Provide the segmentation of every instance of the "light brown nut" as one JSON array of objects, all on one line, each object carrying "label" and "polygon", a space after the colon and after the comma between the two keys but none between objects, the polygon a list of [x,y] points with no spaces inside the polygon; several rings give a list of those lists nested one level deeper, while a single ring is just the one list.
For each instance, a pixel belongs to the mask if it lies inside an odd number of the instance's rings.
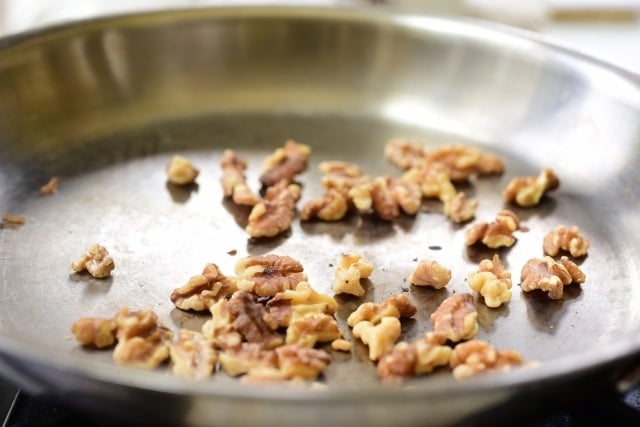
[{"label": "light brown nut", "polygon": [[477,199],[469,199],[464,192],[458,192],[455,197],[444,201],[444,212],[446,216],[456,223],[461,223],[466,222],[474,218],[478,203]]},{"label": "light brown nut", "polygon": [[474,224],[468,228],[465,234],[465,242],[469,247],[480,242],[490,248],[509,247],[516,243],[516,238],[512,235],[515,231],[521,229],[519,217],[514,212],[507,210],[502,210],[496,215],[496,219],[490,223],[485,222]]},{"label": "light brown nut", "polygon": [[328,295],[318,293],[312,289],[308,282],[303,281],[297,284],[295,290],[286,290],[278,293],[271,299],[267,302],[266,306],[268,311],[281,328],[289,326],[290,321],[293,316],[303,316],[310,313],[328,314],[333,315],[337,308],[337,303],[334,298]]},{"label": "light brown nut", "polygon": [[512,350],[507,350],[499,351],[487,342],[479,340],[473,340],[464,343],[458,344],[454,349],[451,355],[450,364],[453,369],[453,376],[457,379],[463,379],[474,375],[502,370],[508,370],[516,366],[523,364],[523,359],[520,354]]},{"label": "light brown nut", "polygon": [[22,225],[26,223],[26,219],[24,216],[20,215],[11,215],[7,213],[3,213],[2,215],[2,219],[4,224],[17,225]]},{"label": "light brown nut", "polygon": [[292,379],[315,380],[325,369],[330,364],[331,359],[328,353],[323,350],[314,349],[296,345],[286,345],[277,348],[275,351],[278,359],[279,370],[285,379]]},{"label": "light brown nut", "polygon": [[117,337],[119,341],[127,340],[133,337],[149,335],[159,327],[156,313],[149,310],[129,311],[127,307],[122,307],[116,315],[115,320],[117,327]]},{"label": "light brown nut", "polygon": [[505,170],[504,162],[499,156],[492,154],[486,153],[482,153],[480,158],[476,166],[477,173],[480,175],[495,175],[502,174]]},{"label": "light brown nut", "polygon": [[295,344],[300,346],[312,348],[318,343],[329,342],[339,338],[340,333],[336,319],[333,316],[322,313],[311,313],[300,316],[293,316],[287,329],[285,341],[287,345]]},{"label": "light brown nut", "polygon": [[300,199],[300,187],[295,184],[288,184],[283,180],[267,189],[264,199],[253,207],[248,218],[248,223],[245,229],[250,236],[255,238],[266,237],[273,237],[289,229],[292,222],[295,217],[295,209],[297,201]]},{"label": "light brown nut", "polygon": [[54,176],[47,183],[40,187],[40,194],[45,195],[51,195],[57,193],[59,183],[59,179],[58,178]]},{"label": "light brown nut", "polygon": [[71,330],[74,335],[76,340],[80,345],[88,347],[103,348],[109,347],[115,344],[115,338],[117,325],[114,319],[88,317],[79,319],[71,325]]},{"label": "light brown nut", "polygon": [[400,294],[389,297],[380,303],[367,302],[363,303],[353,312],[348,317],[347,322],[350,327],[354,327],[358,323],[362,321],[369,321],[375,325],[380,323],[381,319],[385,317],[408,318],[414,316],[417,311],[416,307],[405,294]]},{"label": "light brown nut", "polygon": [[362,176],[363,172],[361,168],[357,165],[352,163],[341,161],[324,161],[319,164],[318,168],[323,174],[328,175],[340,176],[345,177],[349,177],[353,178]]},{"label": "light brown nut", "polygon": [[429,152],[426,160],[427,164],[437,163],[445,166],[447,170],[450,179],[455,182],[466,181],[473,174],[477,172],[482,153],[477,149],[473,147],[464,145],[445,145]]},{"label": "light brown nut", "polygon": [[325,195],[308,201],[304,206],[300,214],[300,220],[307,221],[316,218],[325,221],[338,221],[344,218],[344,217],[348,211],[348,205],[347,200],[338,190],[329,190]]},{"label": "light brown nut", "polygon": [[170,297],[175,306],[183,310],[203,311],[208,310],[211,305],[220,299],[230,295],[237,290],[236,279],[231,277],[227,277],[221,273],[217,265],[213,264],[207,264],[203,270],[202,274],[191,277],[187,283],[181,287],[173,290]]},{"label": "light brown nut", "polygon": [[437,334],[442,334],[449,340],[453,342],[457,342],[474,338],[478,333],[477,312],[474,305],[472,294],[464,293],[454,295],[444,300],[436,310],[431,314],[430,318],[433,325],[433,331]]},{"label": "light brown nut", "polygon": [[559,179],[551,169],[543,169],[538,177],[516,177],[510,182],[503,192],[503,197],[506,202],[511,202],[523,207],[529,207],[537,205],[540,201],[543,195],[550,191],[556,190],[560,184]]},{"label": "light brown nut", "polygon": [[373,264],[364,259],[360,255],[353,253],[346,253],[341,256],[335,271],[335,278],[332,289],[335,294],[345,293],[357,296],[364,296],[365,290],[360,281],[369,277],[373,270]]},{"label": "light brown nut", "polygon": [[483,296],[485,304],[489,307],[496,308],[511,300],[511,289],[512,285],[511,274],[505,270],[497,253],[492,260],[485,260],[481,261],[478,271],[470,274],[468,278],[469,286]]},{"label": "light brown nut", "polygon": [[417,214],[421,205],[422,199],[422,192],[420,186],[413,182],[400,179],[392,179],[390,189],[393,199],[404,213],[411,215]]},{"label": "light brown nut", "polygon": [[72,270],[76,272],[88,271],[89,274],[95,278],[105,278],[110,276],[111,272],[115,267],[114,261],[105,247],[99,244],[92,244],[81,258],[71,264]]},{"label": "light brown nut", "polygon": [[254,343],[243,343],[236,348],[225,351],[219,354],[219,361],[222,368],[228,375],[233,376],[241,375],[249,372],[254,369],[266,368],[273,369],[278,369],[278,357],[275,351],[271,349],[268,350],[263,348],[259,345]]},{"label": "light brown nut", "polygon": [[388,140],[385,145],[384,152],[384,156],[393,164],[404,170],[408,169],[425,160],[427,154],[427,150],[422,142],[396,138]]},{"label": "light brown nut", "polygon": [[590,245],[590,241],[580,234],[578,227],[574,226],[570,228],[567,228],[563,225],[559,225],[556,229],[549,232],[545,235],[543,242],[544,253],[553,257],[557,256],[561,250],[569,252],[574,258],[586,256]]},{"label": "light brown nut", "polygon": [[350,352],[352,348],[352,343],[345,339],[339,338],[331,342],[331,349],[335,351],[348,352]]},{"label": "light brown nut", "polygon": [[340,192],[350,205],[353,205],[357,211],[362,213],[371,210],[372,206],[372,199],[373,181],[371,177],[366,175],[351,176],[340,173],[331,173],[322,177],[322,183],[326,190],[330,191],[334,190]]},{"label": "light brown nut", "polygon": [[170,356],[172,364],[171,369],[174,374],[181,377],[198,380],[206,379],[212,375],[218,359],[218,354],[214,347],[213,343],[205,339],[201,333],[184,329],[180,329],[177,340],[169,345]]},{"label": "light brown nut", "polygon": [[117,325],[117,336],[118,342],[113,353],[113,359],[117,364],[146,369],[154,369],[169,358],[168,343],[171,339],[171,332],[157,324],[157,315],[151,311],[145,310],[131,312],[123,307],[116,316],[115,321]]},{"label": "light brown nut", "polygon": [[263,164],[263,172],[260,178],[261,183],[266,186],[272,186],[284,180],[288,184],[293,183],[297,175],[306,169],[308,158],[311,152],[311,148],[307,145],[301,144],[291,140],[287,140],[282,148],[278,148],[273,154],[266,158]]},{"label": "light brown nut", "polygon": [[366,321],[362,321],[356,324],[353,328],[353,333],[354,337],[359,338],[369,349],[369,357],[371,361],[376,361],[393,349],[394,344],[400,336],[401,330],[401,324],[397,317],[383,317],[376,326],[372,322]]},{"label": "light brown nut", "polygon": [[426,374],[432,372],[436,367],[449,365],[452,349],[444,344],[447,339],[430,332],[423,337],[417,339],[410,343],[402,342],[396,344],[392,351],[381,358],[377,367],[378,376],[388,382],[396,382],[412,376]]},{"label": "light brown nut", "polygon": [[262,297],[267,297],[274,296],[278,293],[283,291],[295,289],[300,282],[307,282],[307,276],[303,273],[304,268],[299,262],[288,256],[280,256],[273,254],[251,256],[241,259],[235,264],[235,272],[238,279],[237,283],[238,289],[250,292]]},{"label": "light brown nut", "polygon": [[432,260],[420,260],[414,270],[410,275],[408,279],[411,284],[418,286],[430,286],[436,289],[441,289],[449,283],[451,279],[451,270],[443,266],[436,261]]},{"label": "light brown nut", "polygon": [[244,172],[247,168],[247,164],[245,160],[237,156],[233,150],[228,149],[224,152],[220,163],[222,170],[221,184],[224,196],[231,198],[233,202],[239,205],[250,206],[256,205],[259,201],[259,197],[253,193],[246,183],[246,178]]},{"label": "light brown nut", "polygon": [[446,168],[442,165],[436,164],[423,165],[415,166],[408,170],[402,175],[401,179],[406,182],[412,182],[420,187],[424,197],[431,198],[438,198],[441,202],[446,202],[452,199],[456,196],[457,192],[450,178]]},{"label": "light brown nut", "polygon": [[373,210],[381,219],[389,221],[396,219],[400,214],[400,210],[391,189],[392,183],[391,177],[387,176],[382,176],[374,179],[371,193],[372,205]]},{"label": "light brown nut", "polygon": [[199,174],[199,170],[193,166],[191,162],[185,157],[178,155],[174,155],[171,160],[171,161],[166,170],[169,182],[176,185],[189,185],[194,183]]},{"label": "light brown nut", "polygon": [[549,298],[554,299],[561,299],[563,296],[563,290],[564,286],[572,283],[583,283],[585,279],[585,275],[576,264],[571,261],[566,257],[562,257],[559,262],[548,256],[541,258],[532,258],[525,264],[521,272],[521,287],[524,292],[529,292],[538,289],[548,293]]}]

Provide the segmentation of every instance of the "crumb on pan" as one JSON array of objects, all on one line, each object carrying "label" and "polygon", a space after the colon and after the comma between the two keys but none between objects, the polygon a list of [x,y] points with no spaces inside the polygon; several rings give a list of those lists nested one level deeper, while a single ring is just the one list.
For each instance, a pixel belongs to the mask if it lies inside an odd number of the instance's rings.
[{"label": "crumb on pan", "polygon": [[50,179],[47,183],[40,187],[40,194],[45,195],[51,195],[57,193],[59,181],[59,179],[55,176],[51,178]]}]

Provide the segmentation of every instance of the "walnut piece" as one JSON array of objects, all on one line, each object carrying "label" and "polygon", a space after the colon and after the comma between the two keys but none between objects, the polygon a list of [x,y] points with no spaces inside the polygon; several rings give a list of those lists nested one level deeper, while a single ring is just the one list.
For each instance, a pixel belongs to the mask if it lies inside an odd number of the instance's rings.
[{"label": "walnut piece", "polygon": [[533,176],[525,177],[516,177],[510,182],[503,192],[503,197],[506,202],[513,202],[522,207],[529,207],[537,205],[540,201],[543,195],[550,191],[556,190],[560,184],[559,179],[551,169],[543,169],[537,178]]},{"label": "walnut piece", "polygon": [[296,344],[301,346],[310,348],[314,347],[316,343],[330,342],[339,338],[340,333],[336,319],[330,315],[322,313],[310,313],[300,316],[293,316],[287,329],[285,341],[288,345]]},{"label": "walnut piece", "polygon": [[353,178],[362,176],[363,172],[361,168],[357,165],[352,163],[341,161],[323,161],[318,165],[318,169],[325,175],[332,175],[336,176],[349,177]]},{"label": "walnut piece", "polygon": [[170,356],[172,363],[172,372],[176,375],[185,378],[200,380],[205,379],[211,376],[217,363],[218,355],[214,347],[213,343],[205,339],[201,333],[184,329],[181,329],[178,334],[178,339],[169,345]]},{"label": "walnut piece", "polygon": [[266,186],[272,186],[282,181],[288,185],[294,182],[296,175],[306,170],[308,158],[311,152],[311,148],[306,145],[298,143],[292,140],[287,140],[282,148],[278,148],[273,154],[266,158],[263,164],[263,172],[260,178],[261,183]]},{"label": "walnut piece", "polygon": [[400,294],[389,297],[380,303],[367,302],[363,303],[353,312],[348,317],[347,322],[350,327],[354,327],[358,323],[362,321],[369,321],[375,325],[380,323],[381,319],[385,317],[408,318],[414,316],[417,310],[415,306],[405,294]]},{"label": "walnut piece", "polygon": [[408,377],[425,374],[432,372],[436,367],[449,365],[452,349],[445,345],[446,337],[430,332],[423,337],[416,339],[410,343],[402,342],[396,344],[392,351],[381,358],[377,367],[378,376],[388,382],[396,382]]},{"label": "walnut piece", "polygon": [[383,317],[378,324],[374,325],[371,321],[362,321],[357,323],[353,328],[353,333],[354,337],[359,338],[369,349],[369,357],[371,361],[376,361],[393,349],[394,344],[400,336],[401,330],[401,325],[399,319],[395,317]]},{"label": "walnut piece", "polygon": [[51,195],[57,193],[59,183],[59,179],[56,177],[52,177],[47,183],[40,187],[40,194],[45,195]]},{"label": "walnut piece", "polygon": [[469,285],[473,290],[478,292],[483,296],[485,304],[489,307],[496,308],[511,300],[511,289],[512,285],[511,274],[505,270],[497,253],[492,260],[485,259],[480,263],[478,271],[470,274],[468,278]]},{"label": "walnut piece", "polygon": [[364,296],[365,290],[360,281],[369,277],[373,270],[373,264],[364,259],[360,255],[353,253],[346,253],[341,256],[335,271],[335,278],[332,289],[335,294],[345,293],[357,296]]},{"label": "walnut piece", "polygon": [[443,266],[436,261],[432,260],[420,260],[414,270],[410,275],[408,279],[411,284],[418,286],[431,286],[437,289],[441,289],[447,285],[451,279],[451,270]]},{"label": "walnut piece", "polygon": [[300,214],[300,220],[307,221],[316,218],[325,221],[338,221],[344,218],[344,217],[348,211],[348,201],[340,191],[332,189],[322,196],[308,201],[304,206]]},{"label": "walnut piece", "polygon": [[71,266],[72,270],[76,272],[88,271],[89,274],[95,278],[105,278],[110,276],[111,272],[115,267],[114,261],[105,247],[99,244],[93,244],[88,249],[86,253],[78,260],[72,263]]},{"label": "walnut piece", "polygon": [[345,339],[339,338],[331,342],[331,349],[335,351],[349,352],[352,348],[352,343]]},{"label": "walnut piece", "polygon": [[221,273],[217,265],[213,264],[207,264],[203,270],[202,274],[191,277],[187,283],[181,287],[173,290],[170,297],[175,306],[183,310],[203,311],[208,310],[211,305],[220,299],[230,295],[237,290],[236,279],[228,277]]},{"label": "walnut piece", "polygon": [[259,296],[264,297],[269,297],[274,296],[278,293],[283,291],[295,289],[300,282],[307,281],[307,276],[303,273],[304,268],[299,262],[288,256],[280,256],[273,254],[266,254],[268,255],[252,256],[241,259],[236,263],[235,272],[238,278],[237,285],[238,289],[254,293]]},{"label": "walnut piece", "polygon": [[565,256],[561,257],[560,261],[556,261],[552,258],[548,256],[542,258],[532,258],[525,264],[521,272],[521,287],[524,292],[529,292],[538,289],[548,293],[549,298],[554,299],[561,299],[563,296],[563,290],[564,286],[572,283],[583,283],[586,277],[577,265]]},{"label": "walnut piece", "polygon": [[460,380],[474,375],[501,370],[508,370],[515,366],[523,364],[523,358],[518,352],[511,350],[496,350],[492,345],[485,341],[477,340],[473,340],[464,343],[458,344],[454,349],[451,355],[450,365],[453,369],[453,375],[456,379]]},{"label": "walnut piece", "polygon": [[171,160],[171,161],[166,170],[169,182],[173,184],[183,186],[193,184],[199,174],[199,170],[193,166],[187,158],[179,155],[174,155]]},{"label": "walnut piece", "polygon": [[391,190],[392,182],[391,177],[387,176],[382,176],[374,179],[371,193],[372,205],[373,210],[381,219],[389,221],[396,219],[400,214],[400,208]]},{"label": "walnut piece", "polygon": [[274,350],[270,349],[266,349],[255,343],[243,343],[237,347],[226,351],[219,354],[219,360],[222,368],[229,376],[236,376],[248,373],[252,370],[262,368],[277,369],[278,365],[278,357]]},{"label": "walnut piece", "polygon": [[559,225],[556,229],[549,232],[545,235],[543,242],[544,253],[553,257],[557,256],[561,250],[569,252],[575,258],[586,256],[590,245],[590,241],[580,234],[578,227],[574,226],[570,228],[567,228],[563,225]]},{"label": "walnut piece", "polygon": [[3,213],[2,215],[3,223],[13,225],[21,225],[25,224],[26,220],[27,219],[23,216],[19,215],[11,215],[7,213]]},{"label": "walnut piece", "polygon": [[322,350],[309,348],[297,345],[286,345],[277,348],[275,351],[278,359],[279,371],[284,379],[293,379],[314,380],[321,374],[330,363],[331,359],[328,353]]},{"label": "walnut piece", "polygon": [[401,169],[406,170],[424,161],[427,154],[427,151],[423,143],[399,138],[394,138],[387,142],[384,149],[384,156],[393,164]]},{"label": "walnut piece", "polygon": [[274,319],[282,327],[287,327],[293,317],[300,317],[310,313],[321,314],[335,314],[337,307],[337,303],[334,298],[328,295],[320,294],[313,290],[308,282],[302,281],[297,284],[295,290],[287,290],[277,293],[266,305],[268,311]]},{"label": "walnut piece", "polygon": [[253,207],[248,218],[248,223],[245,229],[250,236],[255,238],[266,237],[273,237],[280,234],[289,229],[295,215],[296,202],[300,199],[301,193],[300,187],[295,184],[288,184],[284,179],[277,184],[269,187],[266,192],[264,199]]},{"label": "walnut piece", "polygon": [[169,358],[169,349],[167,344],[171,339],[171,332],[164,328],[159,326],[157,322],[157,315],[151,311],[145,310],[131,312],[123,307],[116,316],[115,321],[117,325],[117,336],[118,342],[113,353],[113,359],[117,364],[146,369],[154,369]]},{"label": "walnut piece", "polygon": [[467,293],[454,295],[444,300],[436,310],[431,314],[430,318],[433,325],[433,331],[437,334],[442,334],[449,340],[453,342],[457,342],[474,338],[478,333],[477,312],[474,305],[473,296]]},{"label": "walnut piece", "polygon": [[473,219],[479,202],[474,199],[469,199],[464,192],[459,192],[452,198],[444,201],[444,212],[446,216],[456,223],[463,223]]},{"label": "walnut piece", "polygon": [[468,180],[472,174],[477,174],[483,175],[492,174],[501,174],[504,170],[504,165],[501,159],[496,155],[484,153],[477,148],[465,145],[445,145],[429,152],[425,160],[426,165],[430,166],[437,164],[444,166],[451,180],[455,182],[460,182]]},{"label": "walnut piece", "polygon": [[102,348],[110,347],[115,344],[116,333],[117,325],[114,319],[87,317],[78,320],[71,325],[71,330],[74,335],[76,340],[80,345],[89,347]]},{"label": "walnut piece", "polygon": [[247,162],[236,155],[233,150],[228,149],[224,151],[220,164],[222,169],[221,185],[223,189],[224,196],[230,198],[235,204],[247,206],[254,206],[259,202],[259,198],[251,190],[247,184],[244,172],[247,167]]},{"label": "walnut piece", "polygon": [[419,186],[424,197],[429,198],[438,198],[440,201],[445,202],[452,199],[456,196],[457,192],[451,180],[445,167],[437,164],[426,166],[422,165],[413,167],[404,173],[401,179],[406,182],[413,182]]},{"label": "walnut piece", "polygon": [[496,216],[495,220],[490,223],[485,222],[474,224],[468,228],[465,234],[465,242],[469,247],[480,242],[490,248],[509,247],[516,243],[516,238],[512,235],[515,231],[521,229],[519,217],[514,212],[507,210],[502,210]]}]

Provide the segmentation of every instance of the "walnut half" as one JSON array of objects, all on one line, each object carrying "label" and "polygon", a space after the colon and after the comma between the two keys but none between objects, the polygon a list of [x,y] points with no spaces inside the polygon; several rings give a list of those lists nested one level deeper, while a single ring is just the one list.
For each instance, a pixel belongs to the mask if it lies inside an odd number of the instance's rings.
[{"label": "walnut half", "polygon": [[451,279],[451,270],[443,266],[436,261],[432,260],[421,260],[408,278],[411,284],[418,286],[430,286],[436,289],[441,289],[447,285]]},{"label": "walnut half", "polygon": [[563,296],[563,290],[564,286],[572,283],[583,283],[587,277],[584,274],[576,264],[565,256],[561,257],[560,261],[556,261],[552,258],[547,256],[543,258],[535,258],[528,260],[521,272],[521,287],[524,292],[529,292],[538,289],[548,293],[549,298],[554,299],[561,299]]},{"label": "walnut half", "polygon": [[445,345],[446,337],[430,332],[424,336],[413,341],[411,343],[403,342],[396,344],[392,351],[381,358],[378,364],[377,369],[378,375],[385,381],[395,382],[411,376],[420,375],[432,372],[435,368],[449,364],[452,351],[451,348]]},{"label": "walnut half", "polygon": [[236,263],[235,270],[238,280],[237,284],[238,289],[250,292],[262,297],[269,297],[274,296],[278,293],[283,291],[295,289],[299,282],[307,281],[307,276],[303,273],[304,268],[299,262],[288,256],[281,256],[273,254],[251,256],[241,259]]},{"label": "walnut half", "polygon": [[465,234],[465,242],[469,247],[480,242],[489,248],[510,247],[517,241],[513,235],[515,231],[520,229],[520,219],[515,213],[509,210],[502,210],[496,216],[495,220],[489,223],[485,222],[474,224],[468,228]]},{"label": "walnut half", "polygon": [[181,287],[173,290],[170,297],[175,306],[183,310],[205,311],[214,303],[222,298],[232,294],[236,289],[236,282],[235,278],[230,278],[221,273],[217,265],[213,264],[207,264],[203,270],[202,274],[191,277],[187,283]]},{"label": "walnut half", "polygon": [[548,255],[555,257],[561,250],[569,252],[574,257],[582,257],[587,255],[587,252],[590,246],[589,240],[580,234],[578,227],[574,226],[570,228],[566,228],[563,224],[545,235],[543,243],[544,252]]},{"label": "walnut half", "polygon": [[457,342],[474,338],[478,331],[477,314],[471,294],[466,293],[454,295],[444,300],[436,310],[431,314],[430,318],[433,325],[433,332],[444,335],[447,339],[453,342]]},{"label": "walnut half", "polygon": [[525,177],[516,177],[510,182],[503,192],[503,197],[506,202],[514,202],[518,205],[524,207],[529,207],[537,205],[540,201],[543,195],[550,191],[555,190],[559,187],[560,183],[559,179],[551,169],[543,169],[537,177],[533,176]]},{"label": "walnut half", "polygon": [[463,379],[478,374],[500,370],[508,370],[523,363],[523,358],[518,352],[511,350],[496,350],[492,345],[487,342],[479,340],[474,340],[459,344],[454,349],[451,355],[450,364],[453,369],[453,376],[457,379]]},{"label": "walnut half", "polygon": [[311,152],[311,148],[307,145],[301,144],[291,140],[287,140],[282,148],[278,148],[273,154],[266,158],[263,164],[263,171],[260,180],[264,186],[272,186],[284,180],[287,185],[293,183],[296,175],[302,172],[306,169],[308,158]]},{"label": "walnut half", "polygon": [[83,346],[99,348],[105,348],[114,345],[116,341],[116,335],[117,325],[114,319],[88,317],[82,318],[73,323],[71,330],[79,344]]},{"label": "walnut half", "polygon": [[264,199],[253,207],[249,215],[248,223],[245,229],[250,236],[255,238],[266,237],[274,237],[284,232],[289,229],[295,217],[296,202],[301,198],[301,191],[299,186],[295,184],[288,184],[286,180],[282,180],[278,184],[268,187]]}]

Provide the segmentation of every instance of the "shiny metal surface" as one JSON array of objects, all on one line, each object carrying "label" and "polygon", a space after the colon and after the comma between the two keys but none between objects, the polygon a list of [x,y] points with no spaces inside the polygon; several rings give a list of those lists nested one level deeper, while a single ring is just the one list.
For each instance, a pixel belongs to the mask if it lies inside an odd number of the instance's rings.
[{"label": "shiny metal surface", "polygon": [[[31,391],[60,395],[80,405],[133,419],[201,425],[344,425],[356,422],[374,426],[440,424],[503,417],[525,407],[532,410],[577,388],[586,392],[602,381],[613,383],[640,357],[638,264],[640,244],[639,198],[640,88],[638,78],[520,33],[469,23],[364,10],[225,8],[115,17],[0,40],[0,210],[28,217],[24,227],[0,227],[0,373]],[[395,389],[379,385],[360,345],[349,355],[336,354],[327,374],[328,389],[243,385],[217,374],[210,382],[190,383],[161,372],[146,372],[114,367],[108,353],[82,351],[68,337],[70,324],[81,315],[112,316],[120,306],[154,309],[168,326],[197,328],[203,319],[172,308],[168,294],[211,261],[229,273],[240,256],[270,252],[292,255],[302,262],[314,287],[329,293],[336,257],[348,249],[362,253],[376,265],[365,300],[378,300],[402,290],[416,258],[435,257],[453,268],[453,280],[447,291],[408,290],[420,310],[415,320],[403,324],[404,337],[409,339],[429,330],[428,314],[450,293],[466,291],[465,277],[488,252],[464,249],[464,228],[450,225],[436,204],[425,203],[418,217],[404,217],[392,225],[357,217],[338,224],[294,224],[290,234],[267,242],[249,241],[241,227],[247,214],[222,201],[218,164],[223,149],[233,147],[250,160],[249,182],[256,186],[261,159],[289,137],[313,146],[311,167],[301,178],[305,200],[321,193],[316,165],[326,159],[358,161],[370,174],[397,173],[382,157],[383,142],[396,135],[422,139],[432,146],[466,142],[505,156],[508,169],[503,176],[478,180],[466,189],[482,200],[476,218],[489,221],[503,205],[499,193],[513,176],[536,174],[543,166],[555,169],[563,185],[537,209],[517,210],[529,229],[511,250],[500,252],[516,280],[526,259],[541,255],[541,236],[556,224],[578,225],[593,243],[583,268],[588,277],[583,287],[569,287],[562,302],[521,293],[515,285],[512,302],[496,311],[479,305],[480,338],[520,351],[528,359],[542,362],[538,368],[457,383],[443,373]],[[112,278],[103,282],[70,273],[69,264],[93,241],[108,247],[118,265]],[[188,155],[201,170],[197,188],[186,191],[167,186],[163,169],[173,153]],[[42,197],[37,189],[53,175],[61,177],[58,195]],[[341,297],[341,322],[361,300]]]}]

